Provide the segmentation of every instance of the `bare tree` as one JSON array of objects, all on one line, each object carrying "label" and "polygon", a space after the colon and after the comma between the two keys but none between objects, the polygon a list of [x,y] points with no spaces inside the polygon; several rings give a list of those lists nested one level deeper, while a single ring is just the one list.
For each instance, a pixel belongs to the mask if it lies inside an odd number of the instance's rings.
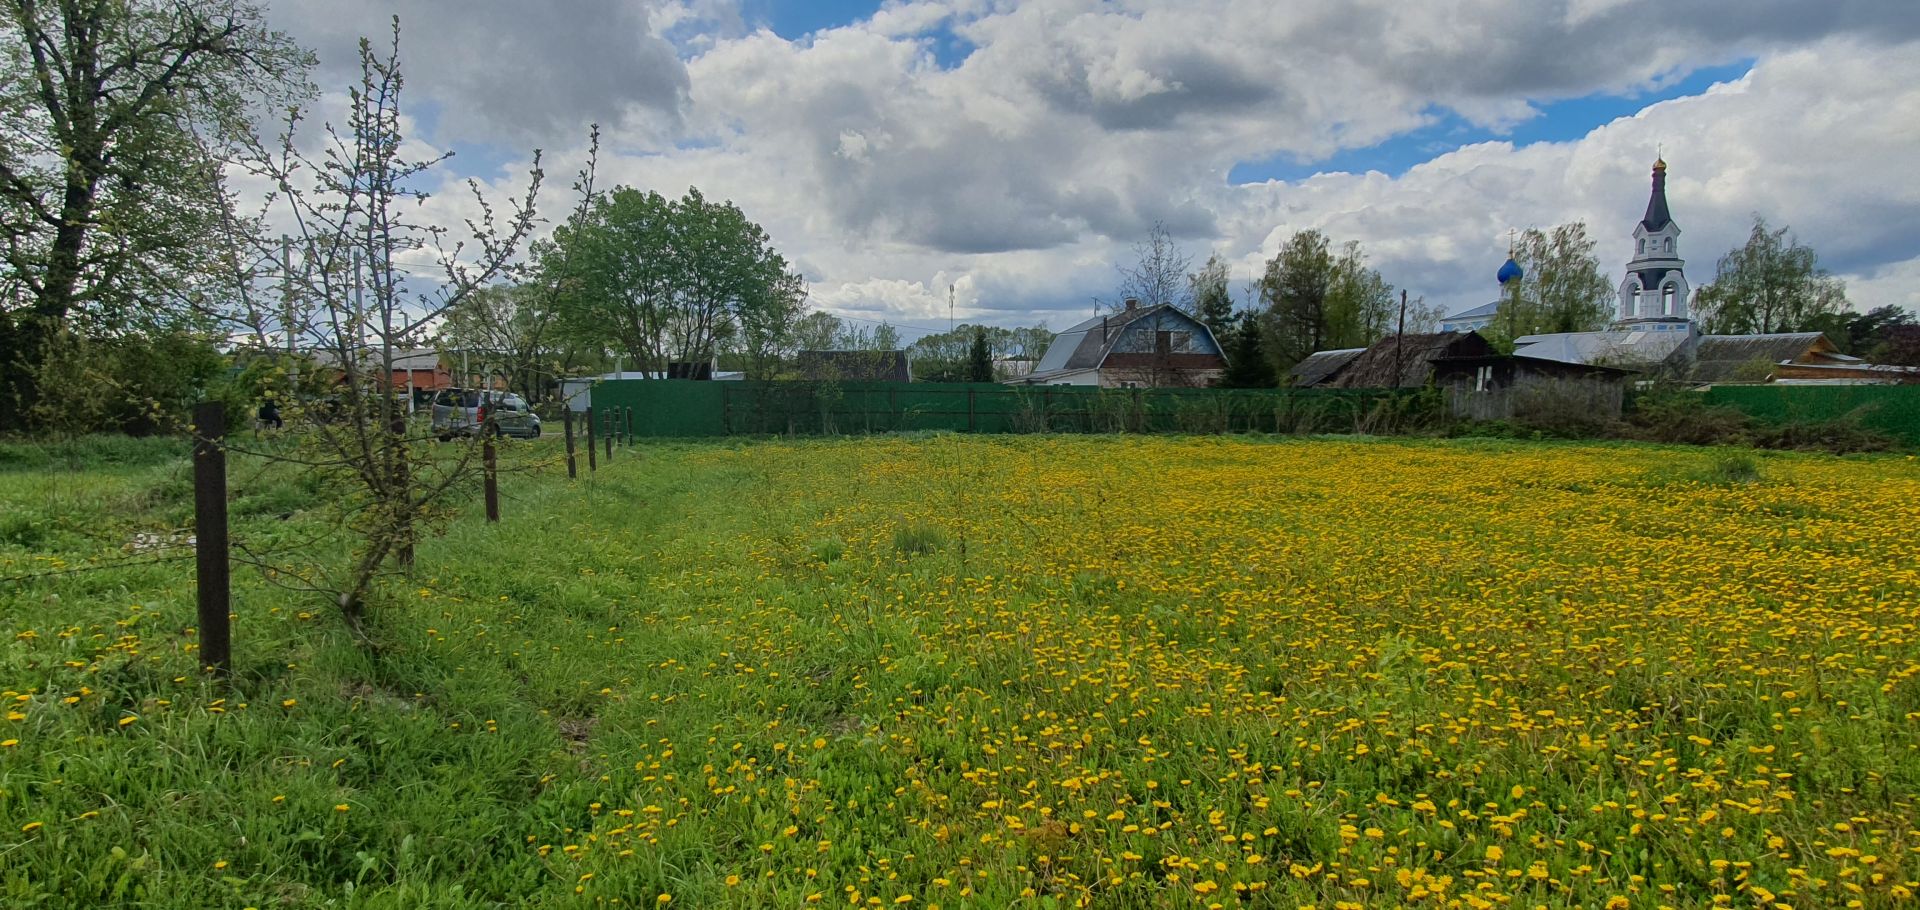
[{"label": "bare tree", "polygon": [[[1189,271],[1192,257],[1180,251],[1163,222],[1155,222],[1146,240],[1134,246],[1135,262],[1118,269],[1121,280],[1119,290],[1120,299],[1136,298],[1142,305],[1174,304],[1185,307],[1191,304]],[[1106,304],[1111,308],[1118,308],[1113,304]]]},{"label": "bare tree", "polygon": [[[360,635],[367,593],[383,571],[410,566],[416,536],[446,516],[449,494],[474,480],[478,466],[473,445],[444,457],[422,457],[427,434],[409,432],[407,404],[395,399],[394,368],[401,353],[422,346],[435,323],[503,275],[535,225],[534,200],[541,178],[537,151],[525,196],[500,219],[474,182],[468,181],[478,214],[466,221],[464,239],[450,243],[449,229],[417,219],[427,173],[446,156],[415,160],[402,155],[399,20],[394,18],[390,48],[381,54],[361,40],[361,83],[351,91],[347,127],[327,126],[323,152],[308,154],[295,141],[302,114],[293,110],[275,148],[256,143],[245,164],[274,183],[273,215],[291,226],[296,268],[281,277],[312,305],[309,321],[283,329],[318,341],[317,366],[332,379],[327,397],[295,412],[314,421],[300,458],[324,480],[356,547],[349,566],[301,571],[275,566],[270,578],[334,595],[350,627]],[[430,281],[410,282],[403,260],[416,269],[430,263],[440,272]]]}]

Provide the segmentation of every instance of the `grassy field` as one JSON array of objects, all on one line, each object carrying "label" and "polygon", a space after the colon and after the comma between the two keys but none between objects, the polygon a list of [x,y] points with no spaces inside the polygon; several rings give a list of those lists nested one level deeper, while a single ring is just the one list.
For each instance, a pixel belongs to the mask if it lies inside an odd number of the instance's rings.
[{"label": "grassy field", "polygon": [[[1841,458],[1615,445],[1215,438],[929,436],[640,446],[576,483],[552,468],[508,479],[503,525],[466,516],[421,549],[417,574],[387,587],[376,616],[377,656],[352,645],[325,602],[236,573],[236,687],[215,693],[195,675],[191,570],[172,534],[191,514],[186,461],[168,444],[0,449],[0,578],[142,559],[149,563],[1,582],[0,905],[62,907],[978,907],[1873,907],[1909,905],[1920,886],[1920,463],[1907,456]],[[309,535],[310,481],[237,461],[235,531],[262,550]]]}]

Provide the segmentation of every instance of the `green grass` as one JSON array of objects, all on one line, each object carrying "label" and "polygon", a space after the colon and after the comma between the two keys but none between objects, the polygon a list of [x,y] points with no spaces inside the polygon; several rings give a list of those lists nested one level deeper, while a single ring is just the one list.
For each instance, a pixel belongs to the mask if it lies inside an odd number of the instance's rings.
[{"label": "green grass", "polygon": [[[1920,594],[1913,537],[1920,467],[1905,457],[1769,456],[1764,472],[1736,483],[1649,483],[1651,465],[1715,472],[1711,452],[1625,445],[1126,438],[938,437],[635,446],[574,483],[551,464],[503,480],[503,523],[489,527],[469,508],[375,599],[376,654],[354,645],[325,601],[236,570],[234,687],[216,692],[195,673],[191,560],[128,542],[177,540],[192,511],[180,449],[92,442],[58,452],[0,449],[0,577],[38,575],[0,588],[0,688],[9,702],[0,751],[0,906],[473,908],[539,906],[804,906],[807,902],[959,907],[1400,905],[1440,885],[1460,903],[1484,881],[1514,906],[1710,906],[1717,895],[1751,907],[1761,886],[1794,906],[1839,906],[1859,882],[1868,906],[1893,906],[1914,877]],[[307,539],[319,526],[310,476],[235,458],[234,533],[261,549]],[[506,463],[526,467],[556,444],[508,445]]]}]

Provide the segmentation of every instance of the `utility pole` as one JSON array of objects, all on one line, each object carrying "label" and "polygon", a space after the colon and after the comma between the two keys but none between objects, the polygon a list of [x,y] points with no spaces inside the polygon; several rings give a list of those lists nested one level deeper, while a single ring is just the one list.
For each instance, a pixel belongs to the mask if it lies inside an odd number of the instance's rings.
[{"label": "utility pole", "polygon": [[949,307],[949,334],[951,335],[955,329],[954,320],[954,304],[955,284],[949,284],[949,297],[948,301]]}]

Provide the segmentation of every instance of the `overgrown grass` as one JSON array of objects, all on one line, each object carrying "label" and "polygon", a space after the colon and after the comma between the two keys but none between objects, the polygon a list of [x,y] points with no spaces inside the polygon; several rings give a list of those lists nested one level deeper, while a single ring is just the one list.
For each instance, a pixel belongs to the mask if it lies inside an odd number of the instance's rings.
[{"label": "overgrown grass", "polygon": [[915,521],[898,526],[893,533],[893,546],[897,552],[908,555],[923,555],[935,552],[945,547],[947,543],[947,537],[944,531],[935,525],[921,521]]},{"label": "overgrown grass", "polygon": [[[1920,464],[1899,456],[1768,455],[1758,483],[1662,483],[1663,471],[1715,473],[1712,452],[1623,444],[942,436],[643,446],[571,484],[560,469],[508,478],[501,525],[466,515],[421,549],[417,573],[385,586],[373,617],[378,653],[353,646],[324,602],[236,574],[236,684],[219,693],[195,675],[191,562],[161,562],[16,581],[0,587],[0,687],[9,703],[0,749],[0,906],[311,907],[703,906],[1337,906],[1525,906],[1896,905],[1915,889],[1914,714],[1920,711]],[[131,559],[124,536],[183,528],[185,460],[161,459],[0,471],[0,508],[42,530],[36,544],[0,539],[0,577]],[[274,540],[310,528],[299,475],[239,460],[235,467],[236,534]]]}]

